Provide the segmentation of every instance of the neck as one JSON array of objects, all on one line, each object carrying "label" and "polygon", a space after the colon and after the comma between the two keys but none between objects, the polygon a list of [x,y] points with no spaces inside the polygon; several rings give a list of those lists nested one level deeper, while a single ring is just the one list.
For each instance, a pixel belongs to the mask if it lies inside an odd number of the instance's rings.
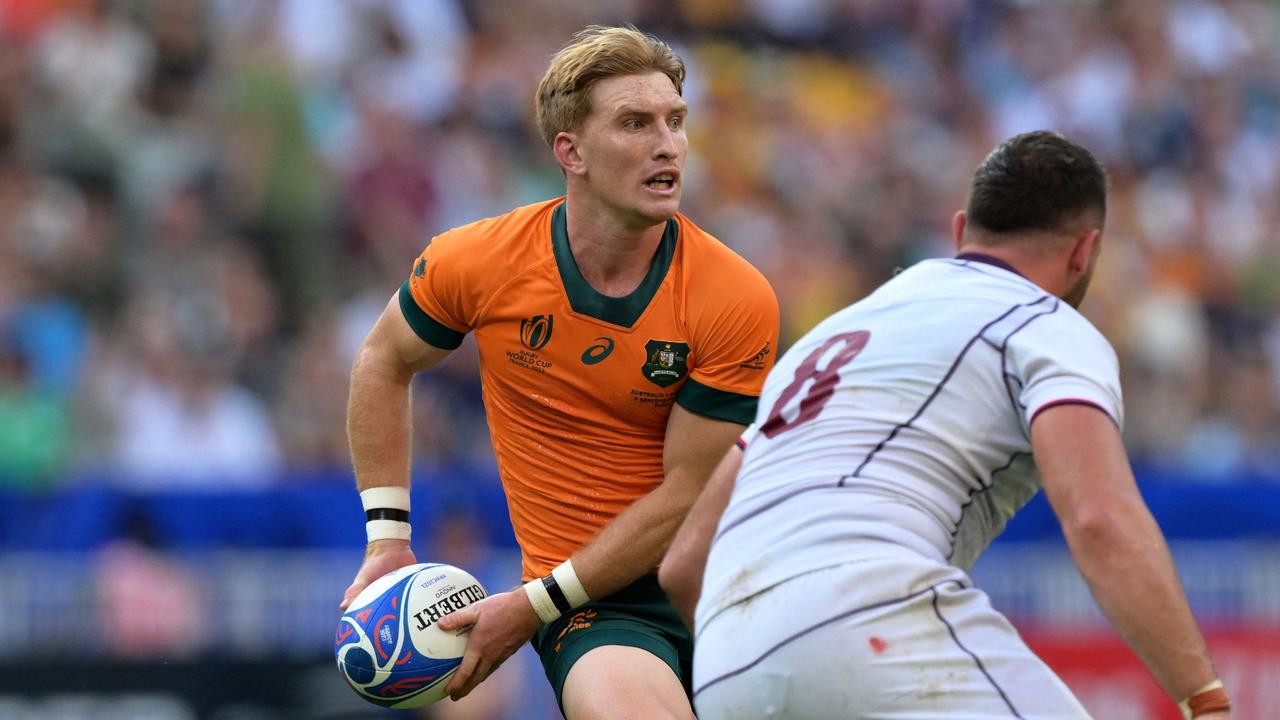
[{"label": "neck", "polygon": [[957,254],[962,255],[967,253],[983,255],[993,258],[1037,285],[1056,297],[1063,297],[1069,289],[1067,280],[1061,269],[1062,262],[1052,256],[1042,257],[1022,250],[1016,246],[990,246],[971,243],[960,245]]},{"label": "neck", "polygon": [[617,297],[628,295],[639,286],[648,272],[666,227],[666,220],[653,225],[628,225],[613,213],[575,196],[572,201],[566,201],[566,224],[569,246],[579,270],[586,281],[601,294]]}]

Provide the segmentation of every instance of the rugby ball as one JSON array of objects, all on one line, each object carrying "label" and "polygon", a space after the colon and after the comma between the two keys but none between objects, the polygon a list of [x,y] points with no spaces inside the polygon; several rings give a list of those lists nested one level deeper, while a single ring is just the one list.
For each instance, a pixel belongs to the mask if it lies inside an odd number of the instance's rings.
[{"label": "rugby ball", "polygon": [[403,708],[423,707],[444,698],[448,681],[462,661],[467,639],[465,635],[440,630],[436,622],[443,616],[473,604],[486,596],[486,591],[472,575],[456,567],[437,563],[423,563],[400,568],[374,581],[357,596],[340,619],[335,639],[336,662],[343,678],[365,700],[384,707]]}]

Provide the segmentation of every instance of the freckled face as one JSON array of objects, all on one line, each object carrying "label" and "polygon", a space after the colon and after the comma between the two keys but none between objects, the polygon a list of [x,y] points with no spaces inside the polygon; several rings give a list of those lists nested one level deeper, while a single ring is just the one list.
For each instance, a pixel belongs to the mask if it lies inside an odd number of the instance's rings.
[{"label": "freckled face", "polygon": [[577,135],[577,147],[583,161],[586,186],[600,204],[614,212],[626,226],[646,227],[665,222],[677,213],[681,194],[681,175],[688,148],[684,125],[687,105],[676,91],[670,79],[660,72],[610,77],[595,83],[590,94],[591,111]]}]

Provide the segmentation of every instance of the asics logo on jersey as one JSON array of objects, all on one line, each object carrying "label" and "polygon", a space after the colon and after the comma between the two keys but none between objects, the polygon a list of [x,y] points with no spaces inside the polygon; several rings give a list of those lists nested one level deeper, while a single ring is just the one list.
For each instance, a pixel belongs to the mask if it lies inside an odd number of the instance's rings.
[{"label": "asics logo on jersey", "polygon": [[520,338],[523,345],[531,350],[541,350],[550,340],[553,329],[553,314],[537,315],[522,320],[520,327]]},{"label": "asics logo on jersey", "polygon": [[606,337],[599,337],[594,339],[598,342],[586,348],[581,357],[582,364],[593,365],[605,360],[611,353],[614,347],[614,343],[613,339]]}]

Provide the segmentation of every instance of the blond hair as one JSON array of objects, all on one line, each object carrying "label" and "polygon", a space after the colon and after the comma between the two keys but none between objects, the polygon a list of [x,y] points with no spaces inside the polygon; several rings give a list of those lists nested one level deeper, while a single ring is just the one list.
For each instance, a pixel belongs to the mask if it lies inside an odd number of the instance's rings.
[{"label": "blond hair", "polygon": [[631,26],[615,27],[591,25],[578,32],[570,43],[555,54],[538,87],[536,106],[536,122],[545,141],[552,146],[558,133],[579,129],[590,112],[590,92],[595,83],[609,77],[661,71],[670,79],[677,93],[681,94],[685,71],[683,60],[664,42]]}]

